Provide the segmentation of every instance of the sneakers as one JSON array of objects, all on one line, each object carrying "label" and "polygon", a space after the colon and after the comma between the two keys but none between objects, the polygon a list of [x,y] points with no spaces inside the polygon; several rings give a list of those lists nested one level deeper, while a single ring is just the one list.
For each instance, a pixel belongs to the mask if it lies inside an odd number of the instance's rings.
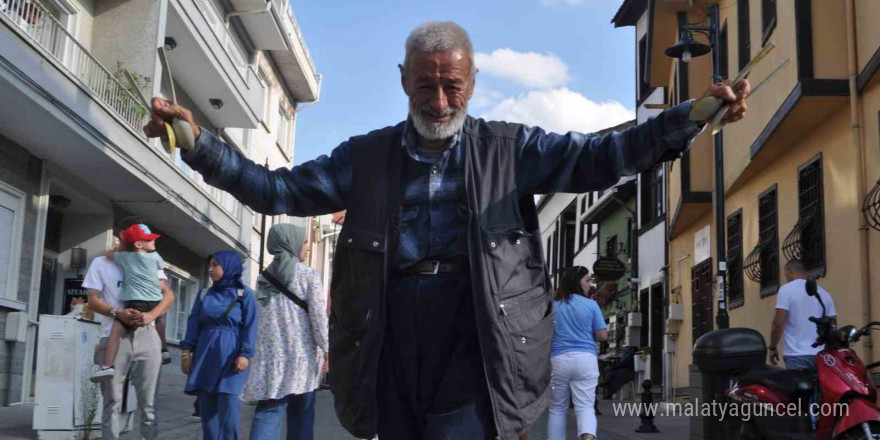
[{"label": "sneakers", "polygon": [[167,349],[168,348],[163,348],[162,351],[162,365],[172,364],[172,359],[170,353]]},{"label": "sneakers", "polygon": [[115,369],[112,365],[107,367],[103,367],[95,373],[90,377],[90,381],[94,383],[100,383],[108,381],[112,379],[115,373]]}]

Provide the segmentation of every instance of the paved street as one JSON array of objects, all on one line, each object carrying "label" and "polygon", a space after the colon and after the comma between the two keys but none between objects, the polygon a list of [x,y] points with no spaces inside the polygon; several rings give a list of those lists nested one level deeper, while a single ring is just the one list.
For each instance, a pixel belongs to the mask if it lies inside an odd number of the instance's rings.
[{"label": "paved street", "polygon": [[[189,440],[201,439],[202,435],[199,419],[191,417],[195,398],[182,393],[186,377],[181,374],[178,365],[179,356],[177,350],[172,350],[175,358],[174,364],[163,368],[158,404],[162,439]],[[688,436],[688,420],[682,417],[655,418],[655,423],[661,432],[657,434],[638,434],[632,431],[639,425],[638,417],[613,416],[611,401],[602,400],[599,405],[603,415],[599,416],[599,429],[598,438],[602,440],[671,440]],[[0,409],[0,440],[38,439],[37,435],[31,428],[32,406],[20,406]],[[353,439],[340,425],[334,413],[332,396],[329,391],[318,391],[315,440],[349,440]],[[248,439],[254,406],[244,404],[241,438]],[[530,440],[546,440],[546,412],[529,434]],[[568,417],[568,439],[575,439],[575,415],[570,411]],[[126,439],[138,439],[133,432],[122,437]]]}]

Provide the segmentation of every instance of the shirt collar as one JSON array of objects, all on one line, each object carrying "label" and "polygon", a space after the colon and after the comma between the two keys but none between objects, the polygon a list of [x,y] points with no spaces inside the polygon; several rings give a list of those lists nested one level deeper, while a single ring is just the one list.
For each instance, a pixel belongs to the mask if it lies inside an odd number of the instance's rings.
[{"label": "shirt collar", "polygon": [[[404,129],[404,134],[402,138],[402,146],[407,152],[412,159],[422,162],[433,163],[437,161],[437,156],[433,155],[425,155],[420,153],[419,142],[419,137],[413,125],[412,118],[408,116],[405,122]],[[449,152],[460,144],[461,134],[461,128],[453,136],[450,140],[448,148],[443,151],[440,157],[445,157]]]}]

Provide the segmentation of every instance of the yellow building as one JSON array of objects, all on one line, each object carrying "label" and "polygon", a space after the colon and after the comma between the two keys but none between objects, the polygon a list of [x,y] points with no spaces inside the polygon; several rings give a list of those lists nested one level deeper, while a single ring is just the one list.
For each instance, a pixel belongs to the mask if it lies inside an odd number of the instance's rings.
[{"label": "yellow building", "polygon": [[[753,88],[747,119],[725,128],[717,139],[722,142],[725,221],[730,327],[752,327],[762,332],[768,342],[778,286],[785,283],[782,266],[792,256],[803,258],[821,285],[833,295],[840,324],[861,325],[880,318],[880,235],[866,226],[862,210],[863,201],[880,174],[880,87],[876,73],[880,65],[880,3],[876,0],[724,0],[719,2],[720,16],[719,52],[722,75],[730,79],[770,41],[777,47],[754,68],[749,78]],[[714,138],[703,132],[685,157],[667,166],[667,194],[669,303],[683,308],[682,320],[667,320],[666,345],[674,347],[675,389],[687,390],[693,342],[699,335],[716,328],[717,299],[714,279],[717,269],[715,212],[713,208]],[[668,105],[699,96],[711,84],[712,56],[695,57],[687,64],[666,56],[663,52],[678,40],[679,23],[707,21],[707,8],[715,2],[696,0],[648,0],[648,30],[645,79],[650,87],[666,87]],[[880,349],[865,339],[855,348],[866,363],[880,359]]]}]

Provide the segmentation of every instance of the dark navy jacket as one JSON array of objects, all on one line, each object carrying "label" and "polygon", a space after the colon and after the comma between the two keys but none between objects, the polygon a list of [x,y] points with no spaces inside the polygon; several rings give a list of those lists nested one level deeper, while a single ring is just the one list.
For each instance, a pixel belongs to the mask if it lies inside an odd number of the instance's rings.
[{"label": "dark navy jacket", "polygon": [[[549,394],[550,351],[554,322],[550,281],[546,273],[533,194],[555,192],[580,193],[608,188],[624,176],[642,172],[660,161],[674,159],[687,149],[700,128],[689,120],[690,102],[672,108],[641,125],[601,136],[572,133],[557,135],[521,125],[467,118],[461,133],[465,165],[468,225],[468,243],[477,330],[499,439],[515,439],[529,428],[545,408]],[[335,257],[331,285],[330,354],[331,382],[337,414],[343,426],[357,438],[373,438],[377,429],[376,382],[378,363],[385,327],[385,290],[400,228],[399,210],[403,199],[402,168],[407,155],[401,145],[404,123],[349,139],[326,156],[291,169],[267,170],[203,130],[195,149],[184,156],[187,163],[204,176],[206,182],[227,191],[260,213],[305,216],[348,210]]]}]

